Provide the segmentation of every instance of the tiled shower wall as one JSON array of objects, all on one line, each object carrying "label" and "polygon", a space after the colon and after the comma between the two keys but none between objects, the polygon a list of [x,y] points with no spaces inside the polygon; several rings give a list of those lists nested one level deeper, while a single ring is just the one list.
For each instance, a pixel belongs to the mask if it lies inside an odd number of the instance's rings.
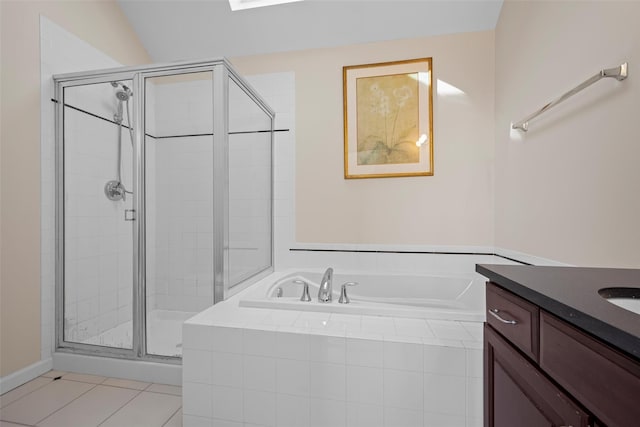
[{"label": "tiled shower wall", "polygon": [[[147,81],[147,90],[154,93],[153,98],[147,98],[146,178],[147,192],[147,292],[148,310],[158,309],[197,312],[213,304],[213,123],[211,73],[201,73],[199,80],[172,82],[151,79]],[[148,126],[151,116],[154,127]]]},{"label": "tiled shower wall", "polygon": [[228,159],[229,169],[229,282],[231,287],[272,265],[271,252],[272,248],[271,233],[272,168],[271,121],[269,117],[248,94],[243,91],[231,78],[228,83],[229,89],[229,155]]},{"label": "tiled shower wall", "polygon": [[213,292],[213,193],[212,144],[208,136],[156,139],[151,141],[155,154],[155,177],[148,173],[147,182],[155,180],[155,194],[148,193],[147,203],[148,217],[155,216],[155,224],[147,223],[147,236],[156,240],[152,250],[148,239],[148,248],[155,252],[155,260],[147,258],[147,282],[149,290],[154,291],[157,309],[197,312],[212,304]]},{"label": "tiled shower wall", "polygon": [[[125,220],[125,210],[133,208],[130,194],[124,201],[111,201],[104,195],[104,186],[108,181],[117,179],[118,125],[112,121],[117,105],[114,88],[108,83],[65,88],[64,134],[65,226],[65,339],[69,341],[99,343],[95,340],[97,335],[131,320],[132,314],[132,288],[133,266],[132,223]],[[128,122],[125,116],[121,131],[122,181],[127,190],[132,190],[132,142],[127,128]],[[131,347],[131,333],[112,345]]]},{"label": "tiled shower wall", "polygon": [[[213,122],[211,74],[203,73],[196,76],[205,78],[174,82],[159,80],[153,86],[154,104],[147,103],[147,120],[152,112],[155,128],[147,130],[147,164],[147,285],[149,308],[197,312],[213,304],[213,186],[214,182],[213,161]],[[234,83],[230,83],[229,136],[229,272],[231,283],[237,282],[248,273],[268,266],[271,260],[270,221],[267,213],[270,200],[271,170],[270,134],[262,131],[271,129],[267,117]]]},{"label": "tiled shower wall", "polygon": [[271,224],[269,213],[271,198],[271,153],[270,134],[266,133],[259,134],[252,133],[248,134],[229,135],[229,280],[231,286],[238,284],[250,274],[257,272],[271,265]]},{"label": "tiled shower wall", "polygon": [[[274,128],[273,161],[273,234],[274,266],[278,269],[282,269],[291,253],[290,249],[295,242],[295,143],[295,74],[291,72],[274,73],[246,76],[247,80],[256,90],[276,113]],[[235,208],[231,202],[232,212],[237,212]]]}]

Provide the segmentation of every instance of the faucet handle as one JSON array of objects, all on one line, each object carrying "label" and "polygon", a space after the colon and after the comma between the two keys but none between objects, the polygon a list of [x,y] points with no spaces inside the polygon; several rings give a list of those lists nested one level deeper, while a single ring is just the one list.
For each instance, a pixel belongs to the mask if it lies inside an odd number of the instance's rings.
[{"label": "faucet handle", "polygon": [[354,286],[358,285],[358,282],[345,282],[345,283],[341,285],[341,292],[340,297],[338,302],[342,304],[346,304],[350,303],[350,300],[347,294],[346,289],[347,286]]},{"label": "faucet handle", "polygon": [[309,293],[309,286],[307,282],[302,280],[293,280],[293,283],[300,284],[304,285],[303,286],[303,292],[300,301],[307,302],[311,301],[311,299]]}]

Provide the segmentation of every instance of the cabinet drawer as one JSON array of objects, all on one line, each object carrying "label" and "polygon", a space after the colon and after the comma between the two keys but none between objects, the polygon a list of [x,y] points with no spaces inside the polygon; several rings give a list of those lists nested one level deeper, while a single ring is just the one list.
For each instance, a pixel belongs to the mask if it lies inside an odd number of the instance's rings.
[{"label": "cabinet drawer", "polygon": [[486,291],[487,323],[490,325],[514,345],[534,360],[538,360],[539,339],[538,335],[539,325],[539,311],[538,307],[500,288],[494,284],[488,281]]},{"label": "cabinet drawer", "polygon": [[638,399],[640,395],[640,365],[589,336],[543,311],[541,315],[540,338],[540,366],[546,372],[560,385],[576,398],[598,418],[610,427],[626,427],[639,424],[640,416],[640,405]]}]

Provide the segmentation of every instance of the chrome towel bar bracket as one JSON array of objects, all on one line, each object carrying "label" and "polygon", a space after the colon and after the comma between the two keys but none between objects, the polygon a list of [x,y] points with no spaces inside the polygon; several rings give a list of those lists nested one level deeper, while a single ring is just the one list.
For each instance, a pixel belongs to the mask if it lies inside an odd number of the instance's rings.
[{"label": "chrome towel bar bracket", "polygon": [[556,99],[548,103],[538,110],[525,118],[511,125],[512,129],[519,129],[525,132],[528,131],[529,125],[529,121],[550,109],[603,78],[614,78],[620,82],[628,77],[628,64],[626,62],[617,67],[601,70],[596,74],[569,91],[565,93]]}]

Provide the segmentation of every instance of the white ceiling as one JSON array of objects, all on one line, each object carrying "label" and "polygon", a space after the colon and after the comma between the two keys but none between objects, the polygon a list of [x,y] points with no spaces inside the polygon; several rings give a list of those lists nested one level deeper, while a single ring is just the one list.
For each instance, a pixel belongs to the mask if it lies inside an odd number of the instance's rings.
[{"label": "white ceiling", "polygon": [[232,12],[227,0],[117,0],[154,62],[167,62],[179,60],[209,58],[224,56],[228,57],[337,46],[360,43],[494,29],[502,6],[502,0],[313,0]]}]

